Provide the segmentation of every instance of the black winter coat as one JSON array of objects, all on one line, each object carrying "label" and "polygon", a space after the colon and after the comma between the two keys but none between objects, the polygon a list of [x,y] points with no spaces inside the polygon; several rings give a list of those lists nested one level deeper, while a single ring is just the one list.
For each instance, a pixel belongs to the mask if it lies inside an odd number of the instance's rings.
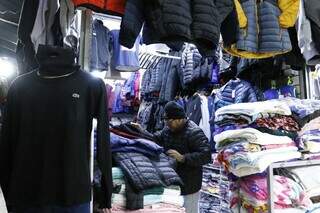
[{"label": "black winter coat", "polygon": [[208,163],[210,163],[211,159],[210,144],[209,146],[208,140],[203,132],[194,122],[189,120],[186,124],[186,126],[181,132],[177,133],[173,133],[166,127],[161,131],[154,134],[154,140],[160,145],[164,147],[165,151],[172,149],[176,150],[185,157],[185,163],[179,163],[177,168],[177,172],[184,184],[181,188],[181,194],[184,195],[192,194],[197,192],[201,189],[202,181],[202,177],[203,173],[202,166]]},{"label": "black winter coat", "polygon": [[132,48],[136,38],[139,34],[144,23],[144,41],[146,44],[157,43],[172,43],[172,41],[180,41],[194,42],[197,46],[202,55],[212,56],[219,41],[220,29],[220,25],[223,20],[231,11],[233,7],[233,0],[216,0],[212,1],[202,0],[193,1],[189,0],[128,0],[126,5],[125,14],[122,20],[120,34],[120,43],[128,48]]},{"label": "black winter coat", "polygon": [[159,159],[151,159],[147,157],[140,153],[131,152],[127,153],[118,152],[112,154],[115,161],[120,167],[124,173],[125,176],[134,191],[138,192],[155,187],[161,186],[165,187],[173,185],[182,185],[181,180],[175,171],[175,161],[164,154],[160,154]]}]

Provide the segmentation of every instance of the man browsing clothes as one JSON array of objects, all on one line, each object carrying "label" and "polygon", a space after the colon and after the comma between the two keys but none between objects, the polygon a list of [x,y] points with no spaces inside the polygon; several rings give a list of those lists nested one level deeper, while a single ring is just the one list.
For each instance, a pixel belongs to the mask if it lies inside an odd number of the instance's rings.
[{"label": "man browsing clothes", "polygon": [[164,129],[151,135],[155,142],[164,147],[166,154],[178,161],[177,172],[184,184],[181,188],[181,193],[184,198],[184,206],[186,210],[186,213],[198,213],[199,209],[198,205],[200,193],[199,194],[202,184],[202,177],[203,175],[202,166],[211,162],[211,154],[208,140],[203,131],[192,121],[187,119],[184,109],[178,104],[172,101],[166,104],[164,111],[165,126]]}]

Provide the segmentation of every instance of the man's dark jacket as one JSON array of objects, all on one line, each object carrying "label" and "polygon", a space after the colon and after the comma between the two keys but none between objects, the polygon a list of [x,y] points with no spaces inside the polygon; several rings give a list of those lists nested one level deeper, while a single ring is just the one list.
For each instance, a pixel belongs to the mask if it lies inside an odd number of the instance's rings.
[{"label": "man's dark jacket", "polygon": [[179,163],[177,168],[177,172],[184,184],[181,188],[181,194],[184,195],[192,194],[197,192],[201,189],[202,181],[202,172],[203,174],[202,166],[211,162],[211,157],[210,146],[207,138],[201,129],[192,121],[188,120],[185,127],[179,132],[174,133],[170,131],[168,127],[166,127],[162,130],[154,134],[154,140],[160,145],[164,147],[165,151],[172,149],[177,151],[185,157],[184,163]]}]

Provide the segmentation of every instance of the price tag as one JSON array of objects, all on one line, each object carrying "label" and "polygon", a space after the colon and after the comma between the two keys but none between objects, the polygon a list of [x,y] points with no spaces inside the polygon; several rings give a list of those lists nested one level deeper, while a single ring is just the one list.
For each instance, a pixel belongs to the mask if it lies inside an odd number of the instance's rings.
[{"label": "price tag", "polygon": [[232,98],[235,98],[236,92],[235,90],[232,90]]}]

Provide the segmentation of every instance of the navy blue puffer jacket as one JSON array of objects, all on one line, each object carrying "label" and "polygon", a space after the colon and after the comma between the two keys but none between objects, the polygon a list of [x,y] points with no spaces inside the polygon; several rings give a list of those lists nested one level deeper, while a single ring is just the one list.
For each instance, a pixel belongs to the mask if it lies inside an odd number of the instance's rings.
[{"label": "navy blue puffer jacket", "polygon": [[236,79],[238,80],[230,80],[225,86],[220,89],[216,95],[215,100],[215,110],[216,110],[224,106],[231,105],[231,104],[240,103],[255,102],[257,101],[257,97],[255,91],[249,82],[248,82],[244,80]]}]

